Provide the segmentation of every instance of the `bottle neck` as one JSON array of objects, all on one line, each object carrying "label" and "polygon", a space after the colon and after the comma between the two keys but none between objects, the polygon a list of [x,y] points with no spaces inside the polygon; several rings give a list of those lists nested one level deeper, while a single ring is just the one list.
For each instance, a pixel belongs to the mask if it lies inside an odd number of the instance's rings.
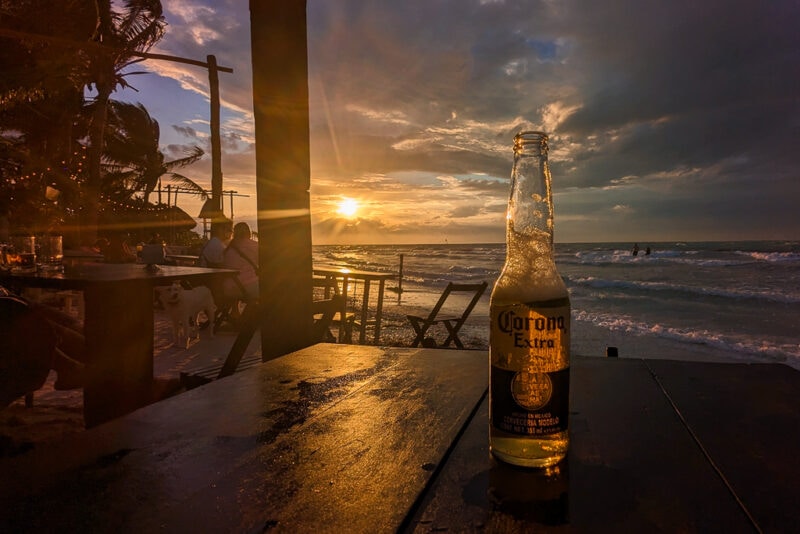
[{"label": "bottle neck", "polygon": [[541,252],[552,251],[553,241],[553,209],[550,173],[547,156],[547,135],[540,132],[523,132],[515,137],[514,154],[514,164],[512,172],[512,184],[507,215],[507,242],[510,248],[513,243],[523,244],[533,241]]}]

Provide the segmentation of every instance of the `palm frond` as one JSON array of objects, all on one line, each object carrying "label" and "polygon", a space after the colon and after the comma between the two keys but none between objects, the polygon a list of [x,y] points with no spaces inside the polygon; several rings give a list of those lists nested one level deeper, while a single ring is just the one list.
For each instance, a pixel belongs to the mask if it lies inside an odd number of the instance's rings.
[{"label": "palm frond", "polygon": [[198,146],[195,145],[185,150],[186,155],[182,158],[163,163],[168,171],[176,168],[180,168],[192,164],[201,159],[205,152]]},{"label": "palm frond", "polygon": [[103,169],[106,175],[110,175],[132,172],[128,166],[110,162],[106,163],[103,163]]},{"label": "palm frond", "polygon": [[135,50],[146,51],[163,37],[164,29],[166,25],[160,0],[127,0],[124,4],[124,13],[117,30],[124,38],[128,46]]},{"label": "palm frond", "polygon": [[177,173],[168,173],[170,180],[186,190],[190,194],[196,195],[200,196],[202,200],[206,200],[209,196],[208,192],[198,184],[189,178]]}]

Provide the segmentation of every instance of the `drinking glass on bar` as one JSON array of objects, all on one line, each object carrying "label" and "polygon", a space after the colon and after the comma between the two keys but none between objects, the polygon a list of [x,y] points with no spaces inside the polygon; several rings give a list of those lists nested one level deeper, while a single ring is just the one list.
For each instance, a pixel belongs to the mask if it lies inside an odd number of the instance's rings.
[{"label": "drinking glass on bar", "polygon": [[31,271],[36,269],[36,238],[33,236],[12,236],[11,241],[12,247],[7,256],[9,262],[14,270],[23,271]]},{"label": "drinking glass on bar", "polygon": [[50,235],[41,238],[39,255],[38,259],[38,263],[40,270],[49,270],[56,271],[61,270],[63,261],[63,238],[59,234],[58,236]]}]

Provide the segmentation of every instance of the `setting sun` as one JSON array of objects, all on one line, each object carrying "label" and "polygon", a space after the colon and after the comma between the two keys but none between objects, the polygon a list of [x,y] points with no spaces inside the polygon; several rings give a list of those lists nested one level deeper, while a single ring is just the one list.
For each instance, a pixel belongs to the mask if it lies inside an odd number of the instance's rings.
[{"label": "setting sun", "polygon": [[350,218],[354,217],[358,211],[359,205],[358,201],[354,199],[348,198],[344,198],[339,204],[337,211],[337,213],[345,217]]}]

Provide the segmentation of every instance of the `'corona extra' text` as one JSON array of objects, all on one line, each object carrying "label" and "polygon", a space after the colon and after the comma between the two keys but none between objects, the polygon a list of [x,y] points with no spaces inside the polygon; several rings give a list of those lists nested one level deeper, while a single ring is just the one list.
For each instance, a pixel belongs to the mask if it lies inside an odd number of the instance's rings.
[{"label": "'corona extra' text", "polygon": [[552,332],[558,330],[564,331],[566,323],[564,316],[552,317],[530,317],[518,315],[512,310],[508,310],[499,314],[498,319],[498,327],[501,332],[510,335],[533,331],[540,332]]}]

